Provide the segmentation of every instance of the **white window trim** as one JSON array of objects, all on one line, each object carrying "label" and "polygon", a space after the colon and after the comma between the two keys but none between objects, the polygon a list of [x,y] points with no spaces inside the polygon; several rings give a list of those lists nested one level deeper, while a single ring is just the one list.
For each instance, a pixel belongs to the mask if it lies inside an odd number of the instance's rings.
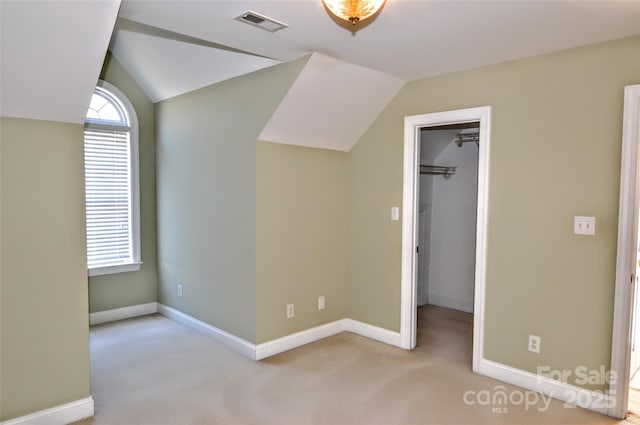
[{"label": "white window trim", "polygon": [[[131,229],[132,240],[133,262],[129,263],[110,266],[88,268],[88,276],[95,276],[127,272],[138,271],[142,263],[141,258],[140,221],[140,201],[139,178],[139,138],[138,121],[136,111],[133,105],[126,95],[116,87],[108,82],[99,79],[97,86],[105,89],[113,93],[124,105],[129,116],[130,124],[130,147],[131,151],[130,155],[131,179]],[[93,126],[89,123],[86,128],[99,128],[99,126]]]},{"label": "white window trim", "polygon": [[142,262],[134,262],[130,263],[119,265],[100,267],[89,268],[89,276],[96,276],[112,274],[128,272],[137,271],[140,269]]}]

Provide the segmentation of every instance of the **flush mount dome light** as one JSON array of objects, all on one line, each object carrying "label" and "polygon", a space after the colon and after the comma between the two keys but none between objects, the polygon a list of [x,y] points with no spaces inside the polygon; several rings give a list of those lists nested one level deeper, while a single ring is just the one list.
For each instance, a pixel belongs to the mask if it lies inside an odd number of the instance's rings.
[{"label": "flush mount dome light", "polygon": [[376,13],[382,6],[385,0],[322,0],[331,13],[339,18],[350,22],[354,25],[360,21],[366,19]]}]

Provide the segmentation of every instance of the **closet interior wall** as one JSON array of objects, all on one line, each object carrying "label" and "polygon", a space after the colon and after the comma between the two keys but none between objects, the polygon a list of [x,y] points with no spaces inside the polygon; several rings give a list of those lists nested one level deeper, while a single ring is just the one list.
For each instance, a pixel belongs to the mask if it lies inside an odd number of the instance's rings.
[{"label": "closet interior wall", "polygon": [[[418,283],[417,294],[417,305],[431,304],[462,311],[473,312],[474,289],[478,154],[478,145],[473,142],[462,143],[459,147],[455,142],[455,136],[461,132],[460,128],[447,128],[435,127],[421,130],[421,164],[456,167],[455,174],[450,176],[420,174]],[[465,132],[475,131],[467,129]]]}]

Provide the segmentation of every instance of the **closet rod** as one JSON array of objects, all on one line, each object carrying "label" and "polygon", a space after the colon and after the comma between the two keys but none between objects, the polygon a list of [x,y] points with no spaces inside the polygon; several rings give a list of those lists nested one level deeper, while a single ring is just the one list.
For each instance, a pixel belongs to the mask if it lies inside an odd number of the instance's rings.
[{"label": "closet rod", "polygon": [[479,133],[459,133],[454,140],[456,144],[458,147],[462,147],[462,144],[464,143],[471,142],[475,142],[477,146],[479,143]]},{"label": "closet rod", "polygon": [[456,170],[457,166],[447,166],[425,165],[420,164],[420,174],[433,175],[441,175],[445,178],[449,178],[453,175],[455,175]]}]

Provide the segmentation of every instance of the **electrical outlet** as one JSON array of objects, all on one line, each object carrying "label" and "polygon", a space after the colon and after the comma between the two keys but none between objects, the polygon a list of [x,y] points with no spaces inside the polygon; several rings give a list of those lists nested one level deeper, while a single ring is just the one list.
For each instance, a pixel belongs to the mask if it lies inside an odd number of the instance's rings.
[{"label": "electrical outlet", "polygon": [[541,338],[538,336],[529,334],[528,347],[528,351],[536,353],[540,353]]},{"label": "electrical outlet", "polygon": [[320,296],[318,299],[318,310],[323,310],[325,307],[325,296]]},{"label": "electrical outlet", "polygon": [[295,313],[294,308],[294,304],[287,304],[286,315],[288,320],[289,319],[293,317],[294,317]]},{"label": "electrical outlet", "polygon": [[183,293],[183,286],[182,284],[178,284],[177,287],[177,295],[180,297],[182,297]]}]

